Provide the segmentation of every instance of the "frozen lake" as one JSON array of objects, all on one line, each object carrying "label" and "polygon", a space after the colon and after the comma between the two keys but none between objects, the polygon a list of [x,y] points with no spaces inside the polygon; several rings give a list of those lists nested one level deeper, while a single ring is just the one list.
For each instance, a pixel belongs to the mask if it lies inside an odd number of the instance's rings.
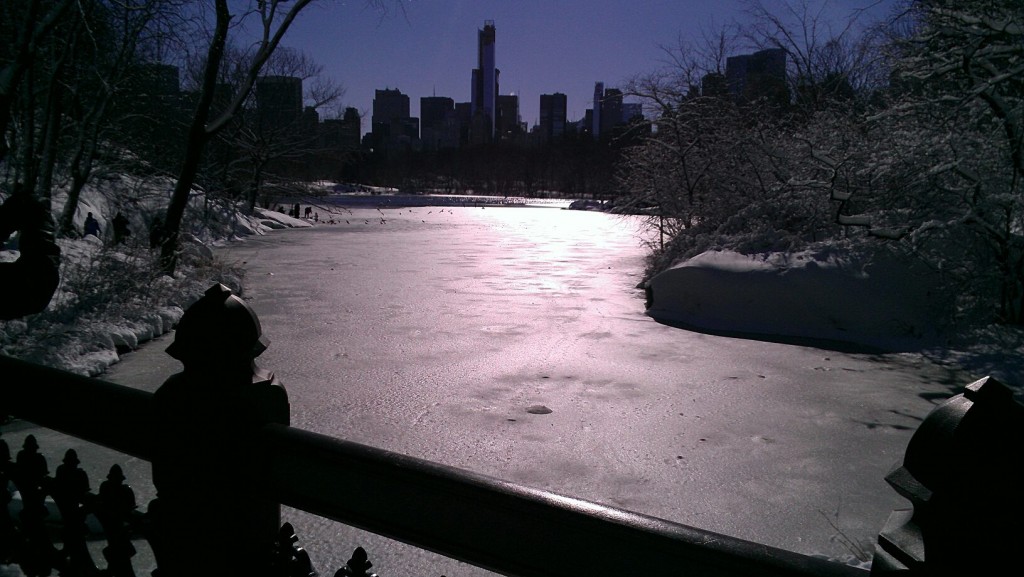
[{"label": "frozen lake", "polygon": [[[221,257],[246,264],[247,299],[258,313],[271,344],[260,363],[277,374],[289,391],[294,426],[803,553],[839,557],[850,553],[841,536],[870,547],[891,509],[906,505],[882,480],[899,461],[914,429],[940,398],[970,381],[911,355],[870,355],[698,334],[662,325],[645,316],[640,280],[644,253],[631,223],[606,214],[543,208],[356,209],[340,216],[340,224],[277,232],[222,249]],[[476,575],[484,572],[290,509],[286,514],[323,574],[339,568],[356,545],[364,546],[382,575]]]}]

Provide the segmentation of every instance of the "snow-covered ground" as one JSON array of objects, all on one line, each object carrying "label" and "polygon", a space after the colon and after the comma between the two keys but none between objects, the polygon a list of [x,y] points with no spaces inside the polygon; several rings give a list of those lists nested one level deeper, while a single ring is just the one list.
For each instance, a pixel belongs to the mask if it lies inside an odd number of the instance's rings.
[{"label": "snow-covered ground", "polygon": [[[834,341],[883,350],[916,350],[996,376],[1008,384],[1019,385],[1024,351],[1020,330],[1000,327],[967,336],[952,334],[941,311],[945,305],[929,287],[936,283],[930,272],[881,253],[868,258],[835,247],[821,247],[795,254],[774,253],[743,255],[726,251],[706,252],[657,275],[648,284],[650,303],[648,314],[657,320],[700,331],[728,333],[772,340],[803,339]],[[150,339],[171,330],[192,299],[197,298],[209,278],[178,287],[168,278],[154,282],[167,284],[166,304],[131,316],[93,319],[60,329],[59,348],[44,356],[37,353],[42,344],[30,342],[30,320],[0,321],[0,352],[24,358],[26,349],[38,351],[28,357],[81,374],[97,375],[119,359],[119,351],[131,350]],[[224,218],[231,221],[230,239],[267,234],[277,229],[315,226],[314,222],[259,208],[251,217],[236,211]],[[61,241],[65,270],[87,266],[104,248],[105,243],[94,237]],[[114,210],[103,194],[85,194],[76,221],[80,227],[86,212],[93,212],[106,232]],[[186,234],[187,245],[206,256],[210,245],[223,241]],[[144,211],[132,215],[133,229],[143,230],[151,217]],[[63,283],[50,307],[77,296],[69,293],[68,283]],[[16,259],[17,251],[2,250],[0,261]],[[62,200],[55,198],[55,211],[61,208]]]},{"label": "snow-covered ground", "polygon": [[[58,238],[61,251],[61,283],[53,297],[46,313],[8,321],[0,321],[0,353],[89,376],[101,374],[124,353],[173,329],[187,307],[213,282],[220,281],[240,290],[242,272],[225,267],[192,264],[212,261],[211,246],[252,235],[264,235],[276,229],[310,227],[312,223],[274,211],[258,209],[250,217],[233,210],[212,210],[204,205],[201,193],[194,195],[191,210],[216,213],[218,232],[198,230],[182,232],[185,254],[199,259],[184,258],[174,279],[154,273],[142,289],[148,293],[145,298],[127,299],[112,306],[88,307],[84,302],[98,297],[93,291],[117,283],[116,276],[152,272],[157,252],[147,248],[147,230],[166,205],[170,188],[169,181],[158,179],[143,180],[117,175],[84,189],[74,220],[76,229],[82,230],[87,215],[91,214],[99,223],[101,236],[85,235],[79,238]],[[110,223],[119,210],[123,206],[133,235],[123,246],[112,246]],[[0,262],[9,262],[18,258],[16,234],[6,245],[0,246]],[[52,201],[55,218],[63,208],[66,196],[58,193]],[[18,282],[3,277],[0,282]]]}]

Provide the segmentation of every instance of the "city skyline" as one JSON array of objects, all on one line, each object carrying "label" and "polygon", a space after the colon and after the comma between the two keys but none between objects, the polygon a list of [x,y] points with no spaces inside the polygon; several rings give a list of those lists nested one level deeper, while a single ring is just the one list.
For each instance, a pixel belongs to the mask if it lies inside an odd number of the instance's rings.
[{"label": "city skyline", "polygon": [[[363,131],[367,131],[375,90],[397,89],[410,97],[411,116],[420,117],[420,97],[450,97],[456,102],[469,102],[472,97],[471,71],[478,66],[478,33],[488,21],[494,21],[497,32],[495,59],[500,74],[499,95],[518,94],[521,119],[531,128],[540,121],[540,95],[558,93],[567,94],[567,120],[580,121],[592,105],[595,82],[603,82],[607,88],[620,88],[630,76],[653,71],[663,64],[666,55],[660,46],[675,46],[679,37],[700,39],[701,31],[743,18],[743,0],[726,0],[715,3],[689,1],[636,4],[619,0],[596,0],[588,2],[544,2],[529,0],[512,3],[491,1],[440,0],[383,4],[388,13],[347,2],[314,4],[301,13],[282,44],[306,52],[324,67],[324,75],[340,83],[346,90],[342,105],[354,107],[365,116]],[[853,9],[871,6],[874,15],[885,15],[895,0],[831,2],[834,14],[845,16]],[[780,3],[764,0],[768,8]]]}]

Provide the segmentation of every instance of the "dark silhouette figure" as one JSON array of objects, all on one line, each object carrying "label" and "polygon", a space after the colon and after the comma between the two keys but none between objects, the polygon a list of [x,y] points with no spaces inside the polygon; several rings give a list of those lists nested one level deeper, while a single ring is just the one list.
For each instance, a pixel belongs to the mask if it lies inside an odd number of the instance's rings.
[{"label": "dark silhouette figure", "polygon": [[18,247],[21,256],[14,262],[0,264],[0,320],[9,320],[44,311],[59,284],[60,251],[55,239],[55,223],[46,202],[16,190],[0,207],[0,243],[5,242],[15,231],[19,232]]},{"label": "dark silhouette figure", "polygon": [[62,518],[62,528],[61,535],[64,543],[62,554],[69,569],[76,575],[91,575],[96,573],[97,569],[87,548],[86,541],[86,525],[87,503],[93,496],[90,492],[90,485],[87,474],[79,466],[80,462],[74,449],[67,449],[62,464],[58,466],[54,478],[52,494]]},{"label": "dark silhouette figure", "polygon": [[106,479],[100,486],[96,510],[96,514],[106,534],[108,545],[102,550],[107,563],[107,573],[113,577],[135,577],[130,559],[137,553],[131,542],[129,529],[136,511],[136,502],[134,492],[129,485],[124,484],[125,477],[120,466],[115,464],[110,469]]},{"label": "dark silhouette figure", "polygon": [[298,538],[291,523],[284,523],[280,529],[277,544],[277,555],[275,573],[281,577],[315,577],[319,574],[313,567],[308,552],[297,544]]},{"label": "dark silhouette figure", "polygon": [[[186,311],[166,352],[183,363],[185,370],[170,377],[154,394],[154,412],[157,435],[152,468],[159,499],[149,508],[159,543],[154,547],[161,577],[239,575],[254,576],[271,575],[274,564],[274,548],[280,526],[280,505],[257,495],[259,480],[267,475],[268,464],[261,462],[261,455],[245,448],[245,440],[266,423],[289,423],[289,407],[286,392],[273,375],[256,367],[254,360],[267,346],[259,321],[248,305],[223,285],[217,283]],[[208,539],[207,531],[216,533],[217,554],[196,546],[197,541]]]},{"label": "dark silhouette figure", "polygon": [[351,557],[343,567],[336,572],[334,577],[376,577],[376,574],[369,571],[372,565],[365,550],[361,547],[357,547],[354,551]]},{"label": "dark silhouette figure", "polygon": [[20,536],[16,529],[14,519],[10,516],[8,507],[13,498],[8,486],[14,479],[14,464],[11,460],[10,449],[5,440],[0,439],[0,564],[9,564],[14,560],[13,555],[22,548]]},{"label": "dark silhouette figure", "polygon": [[84,236],[93,235],[99,238],[101,230],[98,221],[94,218],[92,213],[88,211],[84,224]]},{"label": "dark silhouette figure", "polygon": [[123,243],[131,234],[129,227],[129,220],[119,211],[112,220],[113,242],[115,245]]},{"label": "dark silhouette figure", "polygon": [[150,226],[149,237],[149,245],[152,250],[160,247],[164,241],[165,230],[164,229],[164,222],[161,216],[155,216]]},{"label": "dark silhouette figure", "polygon": [[45,497],[48,490],[49,473],[45,457],[38,453],[38,445],[34,435],[28,435],[16,457],[14,481],[22,497],[23,508],[20,514],[21,526],[24,537],[24,548],[18,554],[17,560],[25,573],[29,575],[47,575],[60,564],[61,557],[51,541],[43,520],[49,515],[45,505]]},{"label": "dark silhouette figure", "polygon": [[22,496],[24,511],[29,511],[33,514],[46,515],[46,510],[44,502],[46,491],[46,485],[49,473],[45,457],[38,452],[39,447],[35,435],[27,435],[24,441],[22,449],[18,452],[15,465],[15,482]]}]

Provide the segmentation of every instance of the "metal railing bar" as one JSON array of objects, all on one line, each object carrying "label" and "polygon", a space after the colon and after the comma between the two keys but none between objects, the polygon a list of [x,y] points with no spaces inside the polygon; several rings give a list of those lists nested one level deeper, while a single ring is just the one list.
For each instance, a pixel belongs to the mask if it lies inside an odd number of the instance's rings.
[{"label": "metal railing bar", "polygon": [[506,575],[534,577],[599,574],[631,574],[653,576],[838,576],[865,577],[866,570],[759,544],[604,505],[543,491],[415,458],[280,425],[267,425],[261,430],[258,448],[271,460],[269,489],[282,503]]},{"label": "metal railing bar", "polygon": [[[866,570],[763,545],[584,500],[567,497],[451,467],[283,425],[262,426],[246,446],[225,446],[222,451],[242,450],[262,456],[261,477],[247,479],[274,501],[506,575],[536,577],[596,574],[632,574],[648,576],[866,577]],[[0,356],[0,410],[31,422],[146,460],[152,460],[152,394],[101,380],[84,377]]]},{"label": "metal railing bar", "polygon": [[151,460],[152,434],[152,393],[31,363],[0,355],[0,414],[5,411],[22,419],[144,460]]}]

